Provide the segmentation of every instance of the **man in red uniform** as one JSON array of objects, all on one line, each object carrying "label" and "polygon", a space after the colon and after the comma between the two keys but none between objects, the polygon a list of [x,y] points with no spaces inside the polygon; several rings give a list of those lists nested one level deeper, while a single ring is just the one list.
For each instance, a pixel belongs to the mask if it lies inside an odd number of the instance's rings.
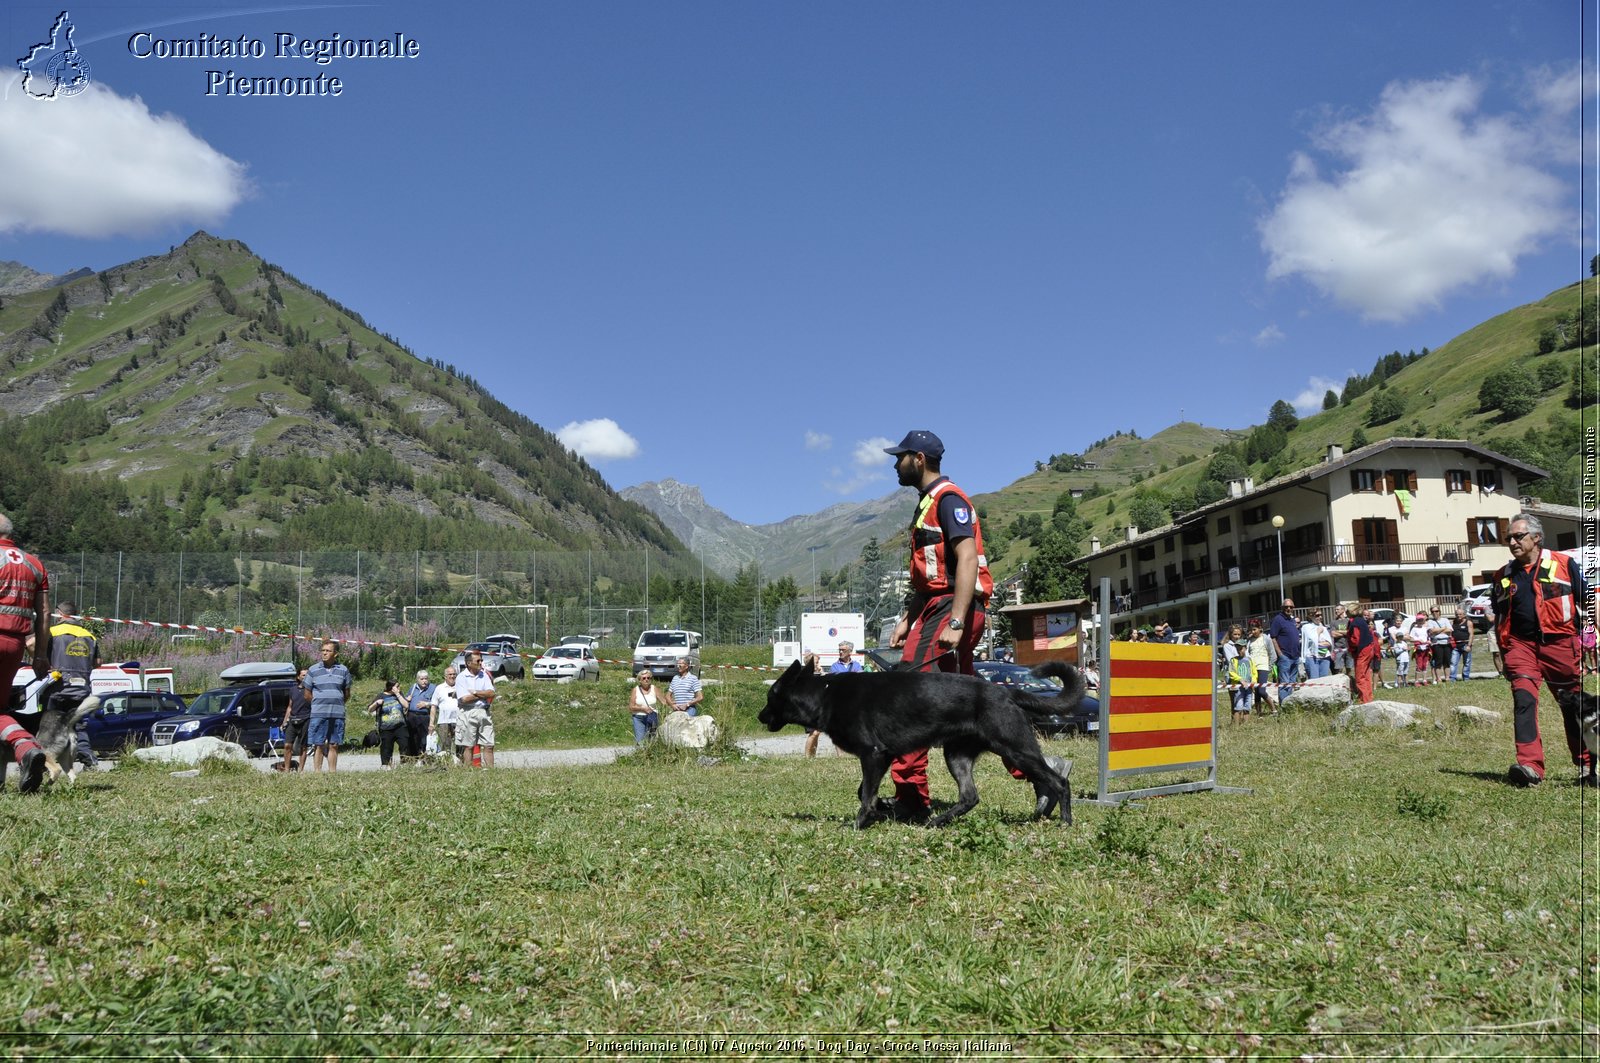
[{"label": "man in red uniform", "polygon": [[9,518],[0,513],[0,678],[0,740],[9,744],[22,773],[19,789],[24,793],[36,791],[40,786],[45,766],[44,754],[27,730],[8,714],[12,679],[21,665],[30,632],[36,636],[32,666],[41,676],[49,669],[48,580],[44,567],[36,557],[19,549],[12,540],[13,526]]},{"label": "man in red uniform", "polygon": [[[931,669],[974,676],[974,649],[980,639],[993,586],[983,549],[982,536],[975,508],[965,494],[941,473],[943,442],[931,431],[913,430],[896,446],[884,449],[894,457],[898,483],[919,489],[920,497],[910,528],[910,594],[890,641],[891,647],[903,647],[902,660],[921,670]],[[889,768],[896,795],[895,818],[921,822],[929,812],[926,748],[895,759]],[[1064,777],[1069,769],[1064,760],[1052,756],[1046,762]]]},{"label": "man in red uniform", "polygon": [[1579,785],[1596,786],[1595,758],[1581,741],[1576,693],[1581,688],[1580,613],[1592,605],[1581,567],[1568,555],[1542,550],[1542,526],[1537,518],[1521,512],[1512,519],[1508,538],[1512,559],[1496,573],[1490,592],[1504,672],[1513,689],[1515,761],[1508,772],[1508,782],[1521,787],[1537,785],[1544,779],[1545,766],[1538,722],[1539,682],[1547,684],[1561,709],[1569,753],[1580,771]]}]

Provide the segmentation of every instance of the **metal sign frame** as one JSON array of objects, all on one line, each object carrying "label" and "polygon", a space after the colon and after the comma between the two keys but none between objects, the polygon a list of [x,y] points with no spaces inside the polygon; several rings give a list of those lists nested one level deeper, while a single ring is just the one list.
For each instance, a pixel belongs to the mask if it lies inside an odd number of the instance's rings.
[{"label": "metal sign frame", "polygon": [[[1218,720],[1214,676],[1217,630],[1217,603],[1215,589],[1208,595],[1211,639],[1206,682],[1210,700],[1209,753],[1205,759],[1145,766],[1112,768],[1110,762],[1116,678],[1109,627],[1111,612],[1110,580],[1104,577],[1100,582],[1098,600],[1100,637],[1097,661],[1100,671],[1099,773],[1096,797],[1085,800],[1092,804],[1115,807],[1133,800],[1189,792],[1252,793],[1252,789],[1220,786],[1217,781],[1216,742]],[[1113,779],[1158,773],[1165,774],[1204,768],[1207,778],[1164,785],[1112,791],[1109,786]]]}]

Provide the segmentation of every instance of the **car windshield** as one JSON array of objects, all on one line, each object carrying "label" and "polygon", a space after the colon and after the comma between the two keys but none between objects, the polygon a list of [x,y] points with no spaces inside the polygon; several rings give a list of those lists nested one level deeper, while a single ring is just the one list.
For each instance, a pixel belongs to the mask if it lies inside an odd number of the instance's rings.
[{"label": "car windshield", "polygon": [[549,658],[565,658],[582,659],[582,648],[574,646],[559,646],[551,649],[547,655]]},{"label": "car windshield", "polygon": [[683,647],[688,645],[688,638],[686,634],[681,632],[646,632],[641,637],[639,645],[645,647]]},{"label": "car windshield", "polygon": [[189,711],[190,715],[211,715],[223,712],[232,700],[234,693],[234,689],[218,689],[205,692],[199,696],[190,703]]},{"label": "car windshield", "polygon": [[486,654],[497,654],[502,652],[503,647],[499,644],[485,643],[474,643],[467,646],[465,652],[478,652]]},{"label": "car windshield", "polygon": [[1062,688],[1051,680],[1034,676],[1028,668],[1020,665],[993,663],[981,663],[974,666],[979,676],[992,683],[1019,688],[1026,691],[1040,691],[1059,692]]}]

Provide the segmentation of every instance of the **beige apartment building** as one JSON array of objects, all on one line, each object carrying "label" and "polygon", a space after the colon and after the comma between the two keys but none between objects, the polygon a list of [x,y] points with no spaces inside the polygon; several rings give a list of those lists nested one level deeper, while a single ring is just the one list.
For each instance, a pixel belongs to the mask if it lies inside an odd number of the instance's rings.
[{"label": "beige apartment building", "polygon": [[[1510,519],[1524,507],[1520,488],[1546,472],[1464,440],[1390,439],[1347,453],[1330,445],[1324,461],[1257,486],[1247,479],[1229,483],[1229,496],[1187,514],[1174,523],[1155,530],[1127,529],[1125,540],[1106,547],[1092,539],[1090,553],[1076,561],[1087,569],[1087,593],[1098,596],[1101,577],[1109,578],[1112,591],[1112,629],[1118,631],[1166,617],[1176,629],[1205,626],[1210,592],[1217,592],[1219,622],[1271,615],[1287,593],[1301,612],[1354,600],[1420,612],[1435,603],[1453,607],[1466,587],[1483,581],[1510,558],[1506,537]],[[1547,520],[1547,543],[1560,547]]]}]

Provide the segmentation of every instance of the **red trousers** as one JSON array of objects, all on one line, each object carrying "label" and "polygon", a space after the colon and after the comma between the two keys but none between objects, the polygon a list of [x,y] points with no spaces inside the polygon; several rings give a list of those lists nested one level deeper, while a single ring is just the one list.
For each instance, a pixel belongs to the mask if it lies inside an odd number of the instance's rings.
[{"label": "red trousers", "polygon": [[24,640],[26,636],[0,632],[0,685],[0,714],[9,711],[12,679],[22,663],[26,648]]},{"label": "red trousers", "polygon": [[1513,636],[1501,642],[1501,652],[1505,672],[1511,680],[1514,711],[1514,737],[1517,763],[1529,767],[1542,778],[1545,774],[1545,763],[1538,721],[1539,686],[1542,680],[1555,696],[1561,709],[1566,739],[1573,765],[1584,765],[1592,760],[1579,734],[1576,700],[1566,695],[1581,687],[1581,650],[1578,638],[1574,635],[1546,642],[1537,642]]},{"label": "red trousers", "polygon": [[[951,618],[952,595],[944,595],[931,599],[913,620],[906,639],[902,660],[917,665],[918,670],[936,670],[975,676],[973,665],[974,651],[987,618],[981,607],[975,603],[964,620],[963,636],[951,653],[937,641]],[[895,788],[896,799],[906,808],[926,808],[930,800],[927,775],[928,751],[922,748],[892,760],[890,767],[890,778]]]},{"label": "red trousers", "polygon": [[1356,656],[1354,664],[1354,679],[1359,703],[1365,704],[1373,701],[1373,675],[1372,664],[1377,658],[1377,648],[1375,643],[1362,648]]}]

